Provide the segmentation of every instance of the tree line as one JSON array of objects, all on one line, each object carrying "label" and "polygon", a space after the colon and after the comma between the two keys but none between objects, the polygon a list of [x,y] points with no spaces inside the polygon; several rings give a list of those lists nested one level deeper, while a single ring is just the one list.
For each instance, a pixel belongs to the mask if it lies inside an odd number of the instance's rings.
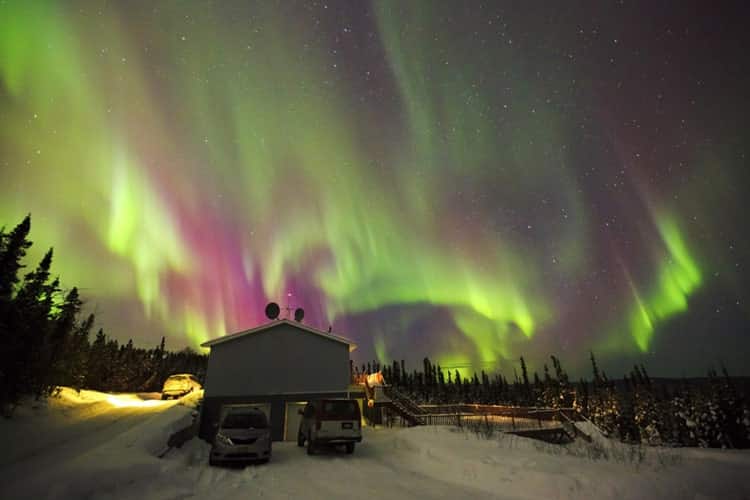
[{"label": "tree line", "polygon": [[421,404],[452,404],[471,403],[554,408],[574,408],[610,435],[625,442],[655,445],[736,448],[750,448],[750,404],[747,380],[730,377],[725,367],[721,366],[719,374],[715,369],[709,370],[706,378],[687,380],[652,379],[643,365],[637,365],[619,381],[611,379],[598,367],[595,355],[590,353],[592,377],[572,382],[557,356],[550,356],[551,367],[545,362],[541,376],[536,370],[531,376],[523,356],[519,360],[519,370],[515,370],[511,382],[499,372],[491,375],[483,371],[463,378],[458,370],[445,370],[425,356],[421,370],[407,370],[404,361],[382,364],[376,361],[352,368],[353,376],[381,371],[386,381]]},{"label": "tree line", "polygon": [[[636,366],[620,380],[611,380],[600,369],[591,353],[592,379],[571,381],[558,358],[550,355],[551,367],[544,363],[541,376],[536,372],[530,375],[523,356],[511,382],[502,374],[474,373],[472,377],[462,377],[459,371],[445,370],[424,357],[422,370],[407,370],[403,361],[384,365],[374,362],[351,368],[353,376],[382,370],[386,381],[419,402],[438,404],[476,403],[576,409],[613,436],[626,442],[691,446],[745,448],[750,445],[750,405],[746,389],[721,366],[721,375],[712,369],[706,379],[670,384],[651,379],[643,365]],[[158,391],[168,375],[181,372],[192,373],[204,379],[208,357],[187,349],[177,352],[166,351],[164,337],[159,344],[149,349],[134,347],[132,340],[122,345],[99,329],[92,342],[89,337],[95,321],[94,314],[82,315],[83,304],[76,287],[64,291],[58,277],[51,277],[53,250],[49,249],[34,269],[22,275],[24,258],[30,245],[31,217],[27,216],[10,233],[0,227],[0,406],[4,415],[8,416],[23,397],[45,398],[61,385],[105,391]]]},{"label": "tree line", "polygon": [[95,322],[94,314],[83,315],[82,310],[83,303],[77,288],[63,289],[59,277],[53,277],[51,271],[53,252],[51,247],[32,271],[23,274],[25,253],[32,245],[29,235],[31,228],[31,216],[26,216],[13,230],[6,232],[4,227],[0,229],[0,404],[3,414],[8,416],[23,397],[29,396],[39,398],[52,394],[57,386],[66,385],[78,389],[85,387],[105,391],[158,391],[167,375],[178,372],[188,372],[203,377],[208,357],[187,349],[177,352],[166,351],[164,337],[159,345],[150,349],[136,348],[131,340],[122,346],[100,328],[91,342],[89,337]]}]

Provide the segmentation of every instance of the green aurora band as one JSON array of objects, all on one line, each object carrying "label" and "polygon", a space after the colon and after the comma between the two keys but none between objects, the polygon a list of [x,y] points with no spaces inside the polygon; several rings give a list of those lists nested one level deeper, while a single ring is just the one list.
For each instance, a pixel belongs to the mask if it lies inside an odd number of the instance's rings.
[{"label": "green aurora band", "polygon": [[701,273],[696,263],[691,256],[680,233],[676,223],[671,217],[665,215],[658,218],[658,229],[668,253],[659,264],[656,281],[644,296],[639,293],[635,285],[631,282],[635,304],[629,316],[629,328],[638,347],[642,352],[647,352],[656,327],[661,322],[678,313],[686,311],[688,306],[688,297],[701,285]]}]

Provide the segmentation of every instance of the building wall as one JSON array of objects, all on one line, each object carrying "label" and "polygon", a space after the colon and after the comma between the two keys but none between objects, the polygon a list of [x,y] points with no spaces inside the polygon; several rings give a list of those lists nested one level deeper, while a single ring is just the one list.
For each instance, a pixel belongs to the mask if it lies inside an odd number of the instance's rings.
[{"label": "building wall", "polygon": [[349,363],[349,348],[346,344],[304,331],[287,324],[280,325],[211,347],[205,383],[205,398],[254,395],[316,393],[334,391],[346,391],[350,382]]}]

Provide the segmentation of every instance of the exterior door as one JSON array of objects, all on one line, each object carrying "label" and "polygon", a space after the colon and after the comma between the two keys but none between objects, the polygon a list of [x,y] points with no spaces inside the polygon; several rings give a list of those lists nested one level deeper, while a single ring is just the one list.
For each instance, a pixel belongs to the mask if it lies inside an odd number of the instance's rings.
[{"label": "exterior door", "polygon": [[296,441],[299,427],[302,417],[297,411],[304,409],[306,402],[287,402],[286,407],[285,428],[284,441]]}]

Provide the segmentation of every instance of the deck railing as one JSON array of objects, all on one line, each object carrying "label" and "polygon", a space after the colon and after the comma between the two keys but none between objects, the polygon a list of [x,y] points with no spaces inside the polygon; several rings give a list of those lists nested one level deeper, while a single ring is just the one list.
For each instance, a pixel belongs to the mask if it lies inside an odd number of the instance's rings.
[{"label": "deck railing", "polygon": [[582,420],[579,413],[571,408],[556,409],[552,408],[522,407],[486,405],[458,404],[460,405],[419,405],[420,413],[409,411],[411,418],[405,419],[394,413],[389,420],[386,409],[386,420],[392,425],[414,425],[414,416],[423,425],[445,425],[458,426],[482,423],[502,431],[511,431],[535,429],[546,429],[564,426],[570,426],[573,422]]}]

